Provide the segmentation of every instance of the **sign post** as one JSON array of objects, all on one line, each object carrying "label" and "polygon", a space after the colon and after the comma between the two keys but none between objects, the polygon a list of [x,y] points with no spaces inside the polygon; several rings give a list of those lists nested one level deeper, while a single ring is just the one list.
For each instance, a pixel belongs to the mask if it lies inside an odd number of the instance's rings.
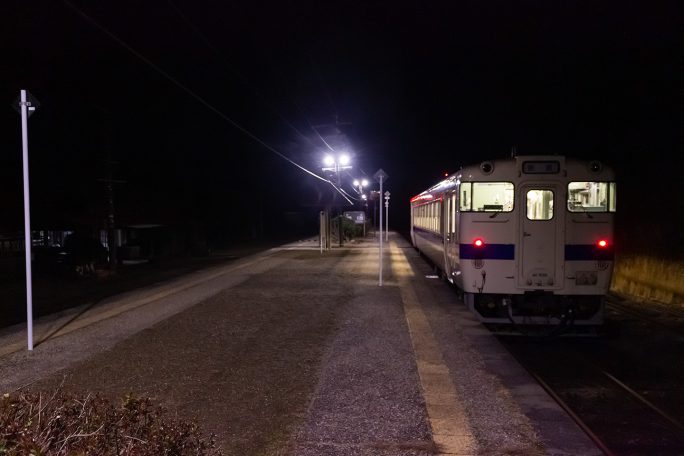
[{"label": "sign post", "polygon": [[390,193],[391,192],[387,191],[384,193],[385,205],[385,221],[386,225],[385,230],[385,240],[387,243],[388,239],[388,230],[389,210],[389,205]]},{"label": "sign post", "polygon": [[[379,286],[383,286],[383,250],[382,227],[383,213],[382,209],[381,198],[379,198],[378,204],[380,207],[379,232]],[[381,169],[380,169],[374,174],[374,178],[379,182],[380,186],[380,190],[379,195],[382,195],[383,186],[383,182],[387,180],[389,176]]]},{"label": "sign post", "polygon": [[28,141],[27,121],[29,116],[35,111],[38,104],[26,90],[21,90],[19,99],[14,104],[15,109],[19,111],[21,115],[22,137],[23,173],[24,213],[25,254],[26,288],[27,328],[27,344],[29,352],[33,350],[33,328],[32,283],[31,252],[32,242],[31,238],[30,215],[29,180]]}]

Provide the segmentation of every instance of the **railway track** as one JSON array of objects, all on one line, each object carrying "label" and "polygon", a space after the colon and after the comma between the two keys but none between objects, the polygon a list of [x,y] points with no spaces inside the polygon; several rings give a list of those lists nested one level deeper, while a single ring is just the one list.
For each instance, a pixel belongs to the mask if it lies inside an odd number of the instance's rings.
[{"label": "railway track", "polygon": [[684,335],[684,309],[676,308],[653,302],[647,304],[641,303],[641,304],[626,300],[616,296],[610,296],[606,305],[608,311],[616,312],[660,326]]},{"label": "railway track", "polygon": [[681,361],[684,350],[682,327],[661,311],[633,309],[633,304],[611,302],[606,324],[619,328],[615,335],[595,338],[528,338],[499,336],[499,338],[514,356],[570,415],[606,455],[684,455],[684,365]]}]

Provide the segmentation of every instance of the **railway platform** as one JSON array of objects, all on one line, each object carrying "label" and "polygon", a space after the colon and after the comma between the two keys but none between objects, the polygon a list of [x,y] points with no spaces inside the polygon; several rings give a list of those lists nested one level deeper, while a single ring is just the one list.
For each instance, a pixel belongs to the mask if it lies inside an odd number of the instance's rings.
[{"label": "railway platform", "polygon": [[202,429],[215,434],[224,454],[323,455],[602,455],[602,451],[457,299],[456,294],[400,235],[392,232],[384,250],[383,285],[379,286],[379,255],[377,239],[370,237],[321,253],[316,238],[293,243],[45,318],[35,322],[35,349],[27,352],[25,327],[20,325],[0,330],[0,394],[26,389],[44,391],[60,388],[74,392],[120,397],[129,393],[150,397],[179,416],[197,420]]}]

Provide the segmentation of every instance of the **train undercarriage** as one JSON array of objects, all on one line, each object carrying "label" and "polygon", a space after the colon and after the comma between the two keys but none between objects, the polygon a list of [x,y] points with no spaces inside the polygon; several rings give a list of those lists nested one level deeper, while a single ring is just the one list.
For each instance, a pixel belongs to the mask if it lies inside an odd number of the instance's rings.
[{"label": "train undercarriage", "polygon": [[599,295],[558,295],[548,292],[539,292],[535,291],[511,295],[479,293],[464,293],[464,301],[470,311],[474,313],[480,321],[486,324],[490,327],[520,333],[526,333],[535,327],[544,331],[553,330],[557,332],[568,331],[572,328],[582,328],[589,329],[598,327],[603,324],[604,309],[604,297]]}]

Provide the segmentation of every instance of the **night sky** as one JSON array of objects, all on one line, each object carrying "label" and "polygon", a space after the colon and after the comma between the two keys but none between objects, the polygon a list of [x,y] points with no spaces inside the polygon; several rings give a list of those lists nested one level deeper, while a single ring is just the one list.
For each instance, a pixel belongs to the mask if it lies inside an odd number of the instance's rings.
[{"label": "night sky", "polygon": [[[408,224],[408,199],[459,167],[487,159],[508,157],[514,145],[519,154],[560,154],[602,160],[616,167],[619,178],[619,208],[624,228],[658,212],[679,215],[684,194],[680,174],[684,141],[684,14],[680,2],[510,1],[392,2],[245,2],[169,0],[99,2],[3,1],[0,72],[2,141],[0,181],[2,230],[22,229],[20,117],[10,106],[22,88],[30,91],[42,104],[29,122],[33,216],[39,226],[62,228],[76,220],[86,222],[106,215],[106,196],[100,179],[109,175],[126,182],[116,185],[116,211],[120,223],[172,223],[186,219],[229,230],[238,212],[250,218],[267,212],[266,223],[275,223],[285,212],[315,212],[331,202],[332,189],[281,157],[279,153],[319,175],[327,146],[352,153],[354,168],[342,177],[343,187],[351,193],[350,180],[386,170],[397,229]],[[641,227],[665,234],[681,231],[655,226],[661,220]]]}]

